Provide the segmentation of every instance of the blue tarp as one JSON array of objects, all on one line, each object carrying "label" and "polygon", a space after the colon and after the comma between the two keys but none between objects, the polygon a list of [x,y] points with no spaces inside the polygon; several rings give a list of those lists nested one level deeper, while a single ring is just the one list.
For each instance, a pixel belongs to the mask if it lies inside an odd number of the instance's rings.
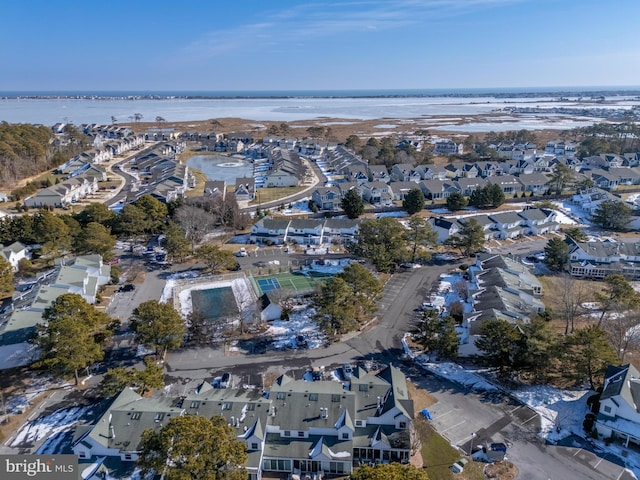
[{"label": "blue tarp", "polygon": [[421,410],[422,415],[428,420],[432,420],[431,414],[430,413],[428,409],[425,409]]}]

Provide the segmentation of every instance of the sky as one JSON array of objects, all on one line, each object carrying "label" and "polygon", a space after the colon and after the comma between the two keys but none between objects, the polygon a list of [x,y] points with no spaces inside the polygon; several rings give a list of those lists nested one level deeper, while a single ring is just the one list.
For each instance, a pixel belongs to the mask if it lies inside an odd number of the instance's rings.
[{"label": "sky", "polygon": [[185,91],[421,89],[582,86],[640,86],[640,47],[637,35],[640,0],[336,0],[330,1],[244,0],[122,1],[96,2],[84,0],[27,0],[3,2],[0,35],[0,91]]}]

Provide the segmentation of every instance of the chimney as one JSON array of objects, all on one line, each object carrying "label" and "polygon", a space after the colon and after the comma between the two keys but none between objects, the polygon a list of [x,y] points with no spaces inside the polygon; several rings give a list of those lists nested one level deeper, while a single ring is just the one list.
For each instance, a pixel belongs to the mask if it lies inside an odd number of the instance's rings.
[{"label": "chimney", "polygon": [[379,396],[377,396],[377,408],[380,408],[382,402],[381,401],[381,397]]},{"label": "chimney", "polygon": [[109,430],[110,434],[109,438],[115,438],[115,433],[114,428],[112,424],[109,425]]}]

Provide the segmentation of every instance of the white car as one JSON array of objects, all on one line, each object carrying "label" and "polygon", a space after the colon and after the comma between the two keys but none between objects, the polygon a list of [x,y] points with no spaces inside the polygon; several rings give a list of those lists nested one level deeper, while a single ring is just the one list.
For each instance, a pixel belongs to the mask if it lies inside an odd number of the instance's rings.
[{"label": "white car", "polygon": [[243,247],[244,248],[240,248],[239,253],[238,251],[237,256],[241,257],[245,257],[249,255],[248,254],[247,250]]},{"label": "white car", "polygon": [[344,364],[342,368],[343,375],[345,379],[350,379],[352,375],[353,371],[353,369],[351,365],[349,364]]}]

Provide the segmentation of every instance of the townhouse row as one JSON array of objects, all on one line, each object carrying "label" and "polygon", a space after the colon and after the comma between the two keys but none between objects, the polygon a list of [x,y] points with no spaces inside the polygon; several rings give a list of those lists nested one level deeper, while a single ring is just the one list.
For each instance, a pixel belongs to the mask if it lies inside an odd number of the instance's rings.
[{"label": "townhouse row", "polygon": [[134,462],[140,453],[142,432],[149,429],[157,431],[176,417],[186,415],[214,416],[222,415],[246,448],[249,457],[245,464],[250,480],[259,480],[265,475],[272,477],[283,474],[304,475],[328,474],[347,475],[358,465],[397,462],[408,464],[412,451],[412,423],[414,405],[408,394],[407,380],[400,370],[391,366],[379,372],[369,372],[357,367],[348,384],[332,381],[314,381],[296,380],[286,375],[279,377],[268,391],[242,388],[214,389],[207,381],[183,397],[144,398],[130,389],[123,390],[113,401],[105,413],[92,424],[81,424],[76,427],[72,448],[81,461],[102,457],[117,458],[124,462]]}]

